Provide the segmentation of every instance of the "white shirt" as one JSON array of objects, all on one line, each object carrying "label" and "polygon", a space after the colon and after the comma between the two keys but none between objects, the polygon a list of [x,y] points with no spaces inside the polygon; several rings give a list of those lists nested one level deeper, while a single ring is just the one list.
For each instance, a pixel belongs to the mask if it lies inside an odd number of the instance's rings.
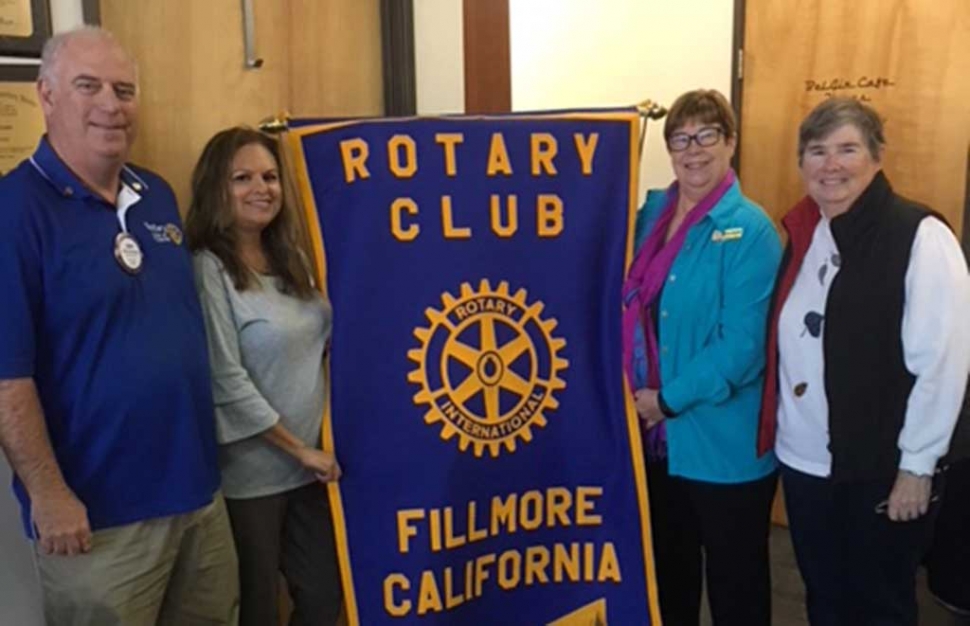
[{"label": "white shirt", "polygon": [[[906,367],[916,380],[910,395],[898,444],[901,454],[900,468],[919,474],[932,474],[939,458],[947,452],[970,373],[970,274],[956,238],[945,224],[932,217],[922,220],[916,232],[905,279],[905,297],[901,336]],[[828,405],[824,387],[824,317],[829,290],[840,264],[839,251],[824,214],[815,229],[814,236],[779,319],[779,400],[776,454],[781,462],[801,472],[827,478],[831,472],[828,424]]]}]

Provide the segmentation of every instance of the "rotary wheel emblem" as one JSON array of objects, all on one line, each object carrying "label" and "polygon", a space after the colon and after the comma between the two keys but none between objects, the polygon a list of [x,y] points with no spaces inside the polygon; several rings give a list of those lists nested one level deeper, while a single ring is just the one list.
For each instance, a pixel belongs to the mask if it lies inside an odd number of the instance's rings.
[{"label": "rotary wheel emblem", "polygon": [[429,407],[423,419],[430,425],[440,424],[442,439],[449,440],[458,435],[459,450],[467,451],[470,447],[479,458],[488,450],[492,457],[498,457],[503,447],[510,452],[516,451],[516,438],[531,442],[533,426],[545,427],[547,413],[559,407],[553,393],[566,387],[561,375],[569,363],[558,355],[567,342],[552,335],[558,321],[541,316],[544,306],[542,302],[528,302],[526,289],[510,295],[508,283],[503,281],[493,291],[488,280],[482,280],[477,291],[468,283],[462,284],[458,298],[447,292],[441,295],[442,309],[427,308],[425,314],[430,326],[416,328],[414,333],[421,347],[408,351],[408,358],[418,365],[408,375],[408,381],[421,386],[413,401]]}]

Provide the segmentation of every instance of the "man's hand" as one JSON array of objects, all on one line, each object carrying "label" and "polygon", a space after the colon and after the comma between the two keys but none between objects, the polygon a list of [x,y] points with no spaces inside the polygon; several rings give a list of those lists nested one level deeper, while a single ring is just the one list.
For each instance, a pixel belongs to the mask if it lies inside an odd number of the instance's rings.
[{"label": "man's hand", "polygon": [[932,476],[919,476],[900,469],[888,500],[887,516],[893,521],[910,521],[918,519],[928,511],[932,487]]},{"label": "man's hand", "polygon": [[31,516],[37,531],[40,550],[47,555],[64,555],[71,556],[89,552],[92,548],[92,535],[85,505],[68,489],[36,497],[31,494]]},{"label": "man's hand", "polygon": [[0,379],[0,443],[13,470],[21,481],[31,500],[31,517],[36,527],[39,547],[44,554],[73,555],[90,551],[92,547],[92,535],[86,509],[66,483],[51,447],[43,412],[33,378]]},{"label": "man's hand", "polygon": [[299,459],[302,465],[308,470],[314,473],[319,481],[324,483],[338,480],[341,475],[341,470],[337,462],[334,454],[313,448],[305,447],[300,452]]},{"label": "man's hand", "polygon": [[638,414],[645,423],[646,428],[653,427],[665,418],[659,406],[658,397],[658,390],[645,388],[635,391],[635,403]]}]

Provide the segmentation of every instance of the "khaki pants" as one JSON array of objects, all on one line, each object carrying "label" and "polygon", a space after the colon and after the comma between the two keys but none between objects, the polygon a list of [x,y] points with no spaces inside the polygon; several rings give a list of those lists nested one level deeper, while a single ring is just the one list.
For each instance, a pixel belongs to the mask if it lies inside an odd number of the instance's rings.
[{"label": "khaki pants", "polygon": [[238,565],[224,500],[218,493],[211,504],[190,513],[144,521],[94,532],[92,552],[75,556],[36,555],[44,599],[45,616],[49,626],[151,626],[162,623],[181,626],[236,625],[239,600]]}]

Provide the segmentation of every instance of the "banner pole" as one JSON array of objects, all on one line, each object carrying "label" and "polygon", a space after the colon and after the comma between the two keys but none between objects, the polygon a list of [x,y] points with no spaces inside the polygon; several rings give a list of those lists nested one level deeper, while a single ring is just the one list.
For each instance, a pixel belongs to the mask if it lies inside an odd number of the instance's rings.
[{"label": "banner pole", "polygon": [[668,109],[650,99],[645,99],[636,105],[641,121],[639,144],[639,157],[642,162],[647,126],[650,120],[658,121],[667,115]]}]

